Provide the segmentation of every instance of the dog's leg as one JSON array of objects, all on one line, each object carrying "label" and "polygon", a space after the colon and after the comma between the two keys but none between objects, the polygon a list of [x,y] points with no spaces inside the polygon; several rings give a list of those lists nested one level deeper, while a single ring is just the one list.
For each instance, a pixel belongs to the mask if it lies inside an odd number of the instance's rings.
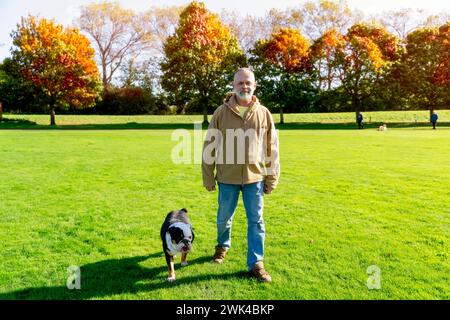
[{"label": "dog's leg", "polygon": [[168,266],[168,276],[167,281],[170,282],[174,282],[176,278],[175,275],[174,265],[174,261],[173,256],[168,254],[169,253],[165,253],[166,257],[166,261]]},{"label": "dog's leg", "polygon": [[187,258],[187,253],[182,253],[181,258],[181,266],[186,266],[188,265]]},{"label": "dog's leg", "polygon": [[174,260],[172,256],[171,255],[169,265],[168,276],[167,281],[170,282],[174,282],[176,278],[175,275],[174,264]]}]

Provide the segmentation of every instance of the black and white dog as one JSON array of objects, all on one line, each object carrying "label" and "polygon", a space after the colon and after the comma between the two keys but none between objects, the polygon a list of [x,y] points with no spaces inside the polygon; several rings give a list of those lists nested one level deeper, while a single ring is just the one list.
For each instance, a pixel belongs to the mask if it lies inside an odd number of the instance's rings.
[{"label": "black and white dog", "polygon": [[174,258],[178,253],[181,253],[181,266],[187,266],[187,254],[191,251],[194,238],[194,233],[187,214],[187,210],[183,208],[183,209],[170,212],[167,216],[161,228],[161,238],[164,252],[168,268],[168,276],[167,281],[171,282],[175,281]]}]

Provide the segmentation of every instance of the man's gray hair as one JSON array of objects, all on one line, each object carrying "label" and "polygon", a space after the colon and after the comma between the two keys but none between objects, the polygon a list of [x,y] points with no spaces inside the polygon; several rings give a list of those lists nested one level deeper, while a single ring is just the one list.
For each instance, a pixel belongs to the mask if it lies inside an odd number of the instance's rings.
[{"label": "man's gray hair", "polygon": [[234,80],[236,80],[236,77],[239,72],[248,72],[254,75],[254,73],[252,69],[247,67],[243,67],[239,68],[235,73],[234,76]]}]

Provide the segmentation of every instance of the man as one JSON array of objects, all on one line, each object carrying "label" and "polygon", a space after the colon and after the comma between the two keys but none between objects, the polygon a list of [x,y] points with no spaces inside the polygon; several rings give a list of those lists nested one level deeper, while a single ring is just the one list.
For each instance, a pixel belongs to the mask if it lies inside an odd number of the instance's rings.
[{"label": "man", "polygon": [[264,252],[265,228],[263,217],[263,194],[271,194],[276,187],[280,175],[278,149],[278,140],[272,116],[268,109],[261,105],[258,100],[253,94],[256,88],[254,72],[247,68],[241,68],[235,74],[233,84],[233,92],[228,94],[223,104],[215,111],[210,123],[206,137],[203,150],[202,173],[204,187],[210,192],[215,191],[216,179],[218,183],[217,244],[213,260],[216,264],[223,262],[231,244],[231,225],[241,190],[248,223],[247,236],[248,245],[247,258],[247,266],[251,275],[264,282],[271,282],[271,277],[265,269],[263,264]]},{"label": "man", "polygon": [[359,111],[357,117],[358,129],[363,129],[363,116]]},{"label": "man", "polygon": [[433,111],[433,112],[430,118],[430,122],[432,123],[433,127],[433,129],[436,129],[437,119],[438,121],[438,116],[436,112],[437,111]]}]

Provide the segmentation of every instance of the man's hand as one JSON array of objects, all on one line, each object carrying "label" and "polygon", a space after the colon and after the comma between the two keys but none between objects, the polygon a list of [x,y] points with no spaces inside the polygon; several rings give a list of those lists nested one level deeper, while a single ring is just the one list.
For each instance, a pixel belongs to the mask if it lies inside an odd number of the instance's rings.
[{"label": "man's hand", "polygon": [[215,184],[214,186],[207,186],[205,187],[207,191],[211,192],[216,190]]},{"label": "man's hand", "polygon": [[267,185],[265,185],[264,188],[264,193],[267,194],[271,194],[273,190],[273,188],[272,188]]}]

